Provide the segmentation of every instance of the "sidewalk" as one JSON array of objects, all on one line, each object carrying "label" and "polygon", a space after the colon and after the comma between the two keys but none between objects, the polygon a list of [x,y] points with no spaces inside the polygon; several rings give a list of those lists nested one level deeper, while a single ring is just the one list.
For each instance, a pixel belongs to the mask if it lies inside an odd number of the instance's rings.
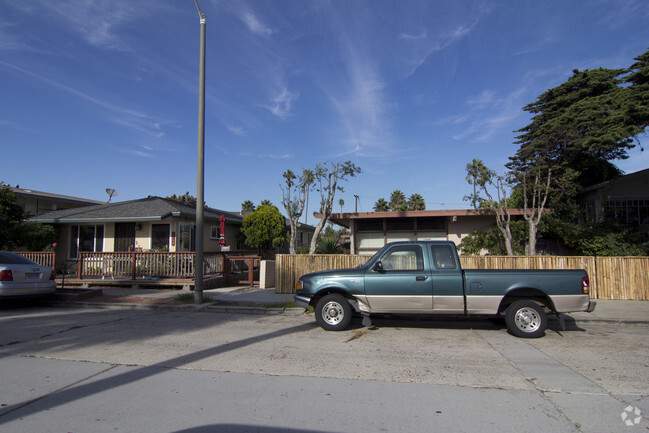
[{"label": "sidewalk", "polygon": [[[204,300],[210,299],[209,301],[199,305],[191,303],[185,304],[177,300],[178,295],[194,295],[194,291],[178,290],[169,290],[120,288],[110,287],[101,289],[102,295],[78,300],[71,299],[54,301],[63,304],[72,304],[80,306],[91,306],[107,308],[170,309],[240,313],[247,314],[301,314],[303,309],[284,305],[293,300],[293,294],[276,294],[274,289],[262,289],[245,286],[232,287],[207,290],[203,291]],[[597,306],[593,313],[580,312],[568,313],[576,322],[586,322],[638,324],[649,324],[649,301],[600,300],[596,300]]]},{"label": "sidewalk", "polygon": [[251,288],[247,286],[238,286],[225,288],[212,289],[203,291],[203,304],[185,303],[179,300],[179,296],[183,295],[192,299],[195,291],[164,289],[119,288],[111,287],[57,291],[57,298],[53,303],[69,305],[110,308],[151,309],[173,309],[203,311],[248,313],[253,314],[300,314],[304,311],[302,308],[286,306],[288,302],[293,301],[293,294],[276,294],[274,289],[267,289]]}]

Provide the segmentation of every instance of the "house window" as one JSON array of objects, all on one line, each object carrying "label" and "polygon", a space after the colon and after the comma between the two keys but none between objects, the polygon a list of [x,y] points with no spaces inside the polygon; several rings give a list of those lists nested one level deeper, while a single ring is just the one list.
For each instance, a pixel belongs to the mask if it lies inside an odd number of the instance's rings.
[{"label": "house window", "polygon": [[178,251],[195,251],[195,225],[187,223],[180,223],[179,226]]},{"label": "house window", "polygon": [[219,240],[220,238],[220,226],[211,226],[210,235],[210,239],[215,240]]},{"label": "house window", "polygon": [[104,225],[72,225],[70,232],[70,252],[69,257],[72,259],[77,259],[79,252],[103,252],[104,234]]},{"label": "house window", "polygon": [[169,251],[170,224],[152,224],[151,243],[151,247],[156,250],[163,251]]}]

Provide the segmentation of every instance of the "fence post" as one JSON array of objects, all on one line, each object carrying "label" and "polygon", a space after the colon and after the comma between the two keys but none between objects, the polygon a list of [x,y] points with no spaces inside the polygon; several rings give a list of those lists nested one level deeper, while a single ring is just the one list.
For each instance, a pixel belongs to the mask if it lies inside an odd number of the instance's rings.
[{"label": "fence post", "polygon": [[132,263],[131,270],[132,280],[135,280],[136,278],[136,253],[134,250],[132,253]]}]

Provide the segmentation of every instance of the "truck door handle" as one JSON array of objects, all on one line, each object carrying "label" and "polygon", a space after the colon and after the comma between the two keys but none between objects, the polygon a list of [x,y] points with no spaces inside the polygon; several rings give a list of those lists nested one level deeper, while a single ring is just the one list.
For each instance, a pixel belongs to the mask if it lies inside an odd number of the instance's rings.
[{"label": "truck door handle", "polygon": [[417,276],[416,279],[416,281],[424,281],[428,278],[425,276]]}]

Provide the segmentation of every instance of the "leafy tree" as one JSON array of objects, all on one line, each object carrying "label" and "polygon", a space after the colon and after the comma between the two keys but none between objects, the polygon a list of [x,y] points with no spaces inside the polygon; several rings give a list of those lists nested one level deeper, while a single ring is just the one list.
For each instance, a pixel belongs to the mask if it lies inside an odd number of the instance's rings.
[{"label": "leafy tree", "polygon": [[471,202],[475,209],[491,209],[495,214],[497,227],[501,232],[504,240],[505,248],[507,255],[514,255],[513,244],[513,237],[511,229],[511,215],[507,192],[509,185],[505,177],[496,174],[496,172],[487,168],[480,159],[475,159],[466,166],[467,175],[466,180],[474,187],[474,194],[464,198]]},{"label": "leafy tree", "polygon": [[[463,238],[458,246],[459,251],[463,255],[480,255],[484,250],[490,255],[507,255],[507,251],[504,237],[501,230],[495,224],[484,230],[479,230],[475,229],[468,235]],[[513,220],[510,224],[510,229],[512,233],[512,250],[516,256],[524,253],[525,243],[525,238],[527,226],[524,220]]]},{"label": "leafy tree", "polygon": [[18,204],[16,195],[10,187],[2,182],[0,182],[0,248],[13,248],[16,244],[19,226],[24,219],[28,217],[22,206]]},{"label": "leafy tree", "polygon": [[[173,194],[164,198],[172,200],[194,207],[196,206],[196,197],[193,196],[189,194],[189,192],[184,193],[186,194],[181,195],[177,195]],[[205,202],[204,201],[204,206],[206,206]]]},{"label": "leafy tree", "polygon": [[301,217],[305,207],[306,198],[309,190],[313,188],[313,177],[309,174],[311,171],[303,170],[302,174],[298,177],[289,169],[282,174],[285,180],[285,186],[280,185],[282,192],[282,203],[289,221],[290,233],[289,250],[290,254],[297,254],[297,237],[299,220]]},{"label": "leafy tree", "polygon": [[9,186],[0,181],[0,248],[13,249],[25,249],[31,251],[40,251],[50,246],[58,240],[58,232],[53,226],[23,221],[29,216],[18,202],[18,197]]},{"label": "leafy tree", "polygon": [[426,208],[425,201],[423,197],[419,194],[415,193],[416,194],[412,194],[408,200],[408,209],[412,211],[425,210]]},{"label": "leafy tree", "polygon": [[373,208],[375,212],[386,212],[390,210],[389,205],[389,203],[383,198],[379,198],[375,203]]},{"label": "leafy tree", "polygon": [[241,205],[241,214],[245,216],[255,211],[255,207],[253,202],[249,200],[245,200]]},{"label": "leafy tree", "polygon": [[59,232],[53,225],[29,222],[25,222],[18,226],[16,243],[16,247],[30,251],[42,251],[47,249],[54,245],[59,238]]},{"label": "leafy tree", "polygon": [[622,230],[604,223],[592,224],[579,227],[578,234],[569,245],[576,254],[588,256],[642,256],[647,255],[648,251],[641,243],[639,233],[626,230]]},{"label": "leafy tree", "polygon": [[[567,167],[578,168],[581,172],[578,180],[582,187],[608,180],[620,173],[609,161],[628,158],[628,151],[638,144],[637,136],[645,131],[649,117],[649,107],[646,100],[649,91],[643,84],[647,71],[647,52],[629,69],[614,69],[574,70],[573,75],[564,83],[541,94],[536,101],[522,108],[534,115],[530,124],[516,132],[522,133],[517,138],[516,144],[520,144],[520,148],[510,160],[508,168],[518,171],[525,171],[528,167],[542,164],[552,168]],[[622,76],[632,71],[626,78],[631,85],[625,85]]]},{"label": "leafy tree", "polygon": [[354,177],[362,172],[361,168],[350,161],[335,163],[331,162],[328,164],[317,164],[313,172],[316,189],[319,192],[321,200],[321,211],[322,218],[317,224],[311,244],[309,252],[313,254],[316,248],[318,239],[325,224],[331,214],[335,196],[337,191],[344,191],[342,186],[338,182],[347,181],[349,178]]},{"label": "leafy tree", "polygon": [[333,238],[325,238],[320,241],[316,249],[315,254],[344,254],[345,250],[339,242],[339,241]]},{"label": "leafy tree", "polygon": [[349,251],[342,244],[342,236],[349,234],[349,231],[344,227],[337,229],[330,223],[324,228],[322,236],[318,243],[315,253],[318,254],[343,254]]},{"label": "leafy tree", "polygon": [[[302,180],[304,184],[309,185],[313,185],[315,181],[315,177],[313,171],[310,169],[304,169],[302,174],[303,178]],[[306,191],[306,200],[304,216],[305,214],[305,224],[309,223],[308,222],[308,211],[309,197],[311,189],[309,186]]]},{"label": "leafy tree", "polygon": [[403,192],[397,189],[392,192],[390,198],[389,206],[391,211],[404,211],[408,210],[408,205],[405,196]]},{"label": "leafy tree", "polygon": [[241,231],[245,237],[245,243],[250,247],[258,249],[263,252],[272,248],[281,248],[286,240],[286,230],[285,219],[275,206],[259,206],[255,211],[249,214],[243,219]]}]

